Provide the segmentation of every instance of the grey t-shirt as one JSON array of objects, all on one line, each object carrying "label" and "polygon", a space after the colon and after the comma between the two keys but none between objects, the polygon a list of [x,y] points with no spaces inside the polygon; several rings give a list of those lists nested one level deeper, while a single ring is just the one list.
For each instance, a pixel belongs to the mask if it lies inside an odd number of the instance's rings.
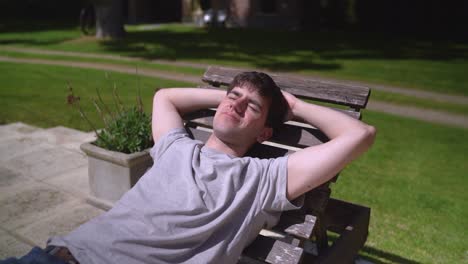
[{"label": "grey t-shirt", "polygon": [[80,263],[113,263],[235,263],[243,250],[256,236],[263,227],[271,227],[277,223],[281,211],[299,208],[289,202],[286,196],[287,168],[287,157],[272,159],[242,158],[230,156],[205,147],[200,141],[190,139],[184,129],[174,129],[159,140],[150,151],[155,164],[138,182],[135,186],[122,197],[111,210],[82,225],[68,235],[50,239],[49,245],[66,246]]}]

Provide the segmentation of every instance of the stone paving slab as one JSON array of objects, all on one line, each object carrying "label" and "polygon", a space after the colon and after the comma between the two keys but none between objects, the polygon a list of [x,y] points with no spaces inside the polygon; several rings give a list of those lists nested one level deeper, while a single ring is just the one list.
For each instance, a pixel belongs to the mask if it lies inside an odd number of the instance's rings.
[{"label": "stone paving slab", "polygon": [[31,249],[33,245],[32,245],[21,240],[7,232],[1,229],[0,230],[0,259],[4,259],[10,257],[17,257],[22,256],[28,253]]},{"label": "stone paving slab", "polygon": [[12,231],[18,228],[24,227],[57,212],[62,208],[67,208],[63,205],[70,202],[75,198],[55,188],[40,182],[35,181],[27,184],[17,184],[15,187],[0,193],[0,221],[0,225],[7,230]]},{"label": "stone paving slab", "polygon": [[36,129],[33,127],[20,123],[8,124],[0,127],[0,134],[5,137],[0,138],[0,162],[10,160],[16,157],[35,151],[50,149],[54,148],[56,146],[60,146],[67,149],[84,154],[80,149],[80,145],[85,142],[95,141],[95,137],[94,133],[85,132],[60,126],[48,129]]},{"label": "stone paving slab", "polygon": [[20,136],[28,135],[34,132],[41,131],[42,129],[40,128],[28,125],[21,122],[15,122],[17,123],[13,123],[0,126],[0,140],[2,140],[10,138],[14,138]]},{"label": "stone paving slab", "polygon": [[53,236],[62,235],[66,235],[80,225],[97,216],[103,213],[104,211],[85,203],[81,200],[75,200],[70,203],[64,204],[66,208],[62,206],[56,210],[48,217],[40,219],[25,227],[15,230],[16,233],[23,237],[26,237],[31,240],[40,247],[44,248],[48,239]]},{"label": "stone paving slab", "polygon": [[20,174],[20,173],[0,165],[0,193],[2,193],[9,189],[10,189],[14,188],[16,184],[26,184],[29,182],[35,181],[31,178]]},{"label": "stone paving slab", "polygon": [[35,245],[43,247],[50,236],[61,234],[66,234],[88,220],[102,213],[101,209],[91,206],[86,200],[90,193],[89,188],[87,166],[87,156],[78,148],[83,143],[95,140],[94,134],[63,127],[56,127],[48,129],[43,129],[20,123],[0,125],[0,259],[13,256],[21,256],[27,253]]},{"label": "stone paving slab", "polygon": [[63,147],[69,149],[76,151],[81,151],[79,147],[82,143],[94,141],[96,138],[94,132],[83,132],[75,129],[67,128],[62,126],[58,126],[53,128],[37,131],[31,134],[30,137],[37,140],[41,140],[43,142],[47,142],[54,145],[58,145]]},{"label": "stone paving slab", "polygon": [[38,150],[10,159],[4,166],[25,176],[32,177],[38,180],[42,180],[47,178],[52,177],[71,170],[77,168],[87,165],[87,160],[86,155],[62,148],[55,148]]},{"label": "stone paving slab", "polygon": [[23,135],[19,135],[15,137],[10,137],[1,141],[0,142],[0,162],[5,162],[9,160],[26,154],[35,151],[50,149],[54,148],[54,146],[47,143],[39,139],[30,138]]},{"label": "stone paving slab", "polygon": [[71,170],[61,174],[54,177],[48,178],[42,182],[52,185],[61,190],[69,193],[75,196],[80,197],[86,198],[91,194],[90,189],[88,177],[88,166],[87,165]]}]

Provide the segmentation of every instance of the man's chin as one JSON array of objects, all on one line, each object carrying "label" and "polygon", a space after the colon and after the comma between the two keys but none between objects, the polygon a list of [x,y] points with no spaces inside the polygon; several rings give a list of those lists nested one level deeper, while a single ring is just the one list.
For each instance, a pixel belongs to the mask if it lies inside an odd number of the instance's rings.
[{"label": "man's chin", "polygon": [[232,141],[233,138],[236,138],[236,130],[230,127],[222,127],[220,128],[214,128],[213,131],[214,135],[223,141],[226,140]]}]

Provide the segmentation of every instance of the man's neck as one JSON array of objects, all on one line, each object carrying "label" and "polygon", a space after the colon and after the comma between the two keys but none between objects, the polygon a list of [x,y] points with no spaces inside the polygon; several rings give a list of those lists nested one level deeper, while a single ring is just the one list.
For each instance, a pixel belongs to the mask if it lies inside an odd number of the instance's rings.
[{"label": "man's neck", "polygon": [[214,133],[212,133],[206,142],[205,146],[223,153],[234,156],[239,157],[243,156],[247,151],[247,147],[242,147],[233,143],[231,143],[223,141],[217,137]]}]

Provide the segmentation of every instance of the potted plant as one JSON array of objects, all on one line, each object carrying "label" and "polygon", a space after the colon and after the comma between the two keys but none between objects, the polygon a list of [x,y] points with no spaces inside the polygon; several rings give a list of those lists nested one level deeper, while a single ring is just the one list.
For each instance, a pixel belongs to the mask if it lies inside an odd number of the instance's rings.
[{"label": "potted plant", "polygon": [[113,96],[115,106],[113,111],[104,103],[100,94],[99,89],[96,89],[97,95],[97,99],[93,99],[92,101],[104,124],[104,128],[97,130],[93,124],[84,112],[80,105],[80,97],[74,96],[72,87],[69,85],[68,103],[78,110],[82,118],[84,118],[96,134],[97,140],[93,142],[85,143],[80,146],[81,150],[88,155],[88,171],[91,194],[106,205],[109,206],[108,201],[112,203],[116,201],[137,182],[142,175],[152,166],[153,161],[149,153],[149,149],[153,144],[151,133],[151,117],[144,112],[140,94],[138,91],[137,105],[128,108],[123,105],[118,95],[114,85]]}]

